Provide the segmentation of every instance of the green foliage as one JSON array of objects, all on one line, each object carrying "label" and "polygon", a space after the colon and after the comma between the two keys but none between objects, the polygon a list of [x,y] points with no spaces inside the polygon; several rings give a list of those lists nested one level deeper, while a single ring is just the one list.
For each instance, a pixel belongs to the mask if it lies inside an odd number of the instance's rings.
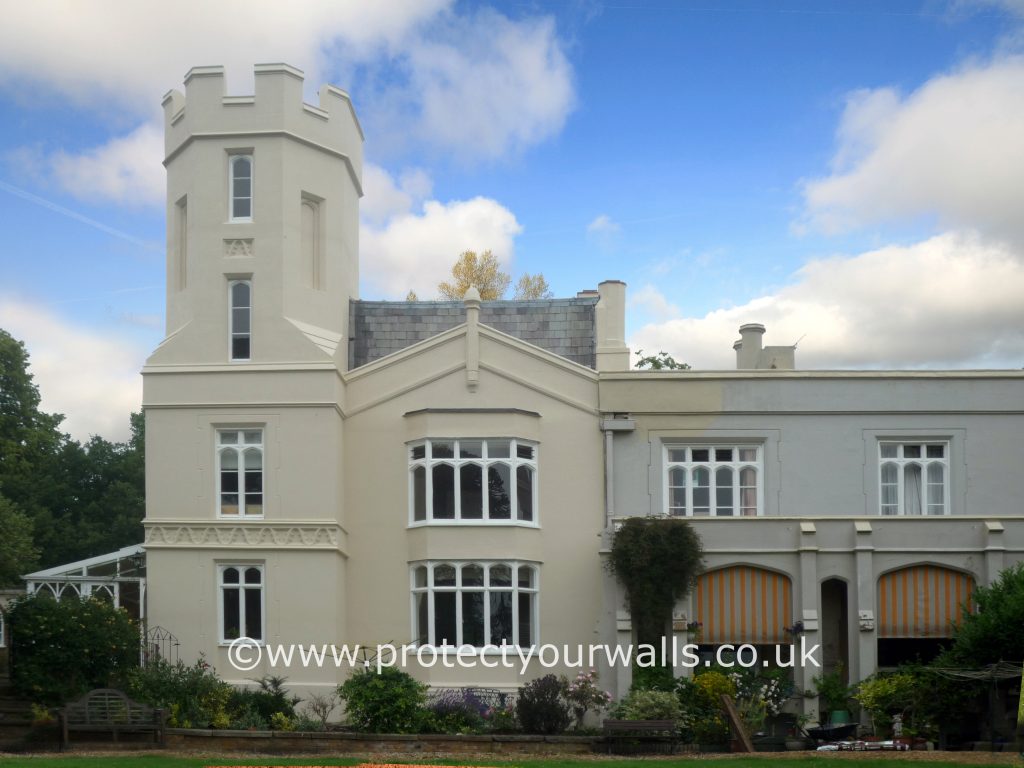
[{"label": "green foliage", "polygon": [[234,718],[229,714],[228,708],[234,689],[218,677],[215,670],[202,657],[190,666],[179,660],[173,664],[161,659],[152,660],[144,667],[139,667],[131,671],[126,678],[126,691],[132,697],[142,702],[167,710],[170,714],[169,724],[174,727],[197,728],[228,728]]},{"label": "green foliage", "polygon": [[653,690],[641,690],[633,689],[618,705],[615,711],[615,715],[618,719],[631,720],[669,720],[680,721],[682,717],[682,709],[679,698],[672,692]]},{"label": "green foliage", "polygon": [[905,735],[917,735],[932,738],[936,737],[940,728],[948,735],[956,735],[964,723],[969,723],[975,710],[977,694],[984,689],[984,682],[948,679],[927,666],[908,664],[893,672],[880,672],[858,683],[855,699],[870,713],[876,736],[888,735],[891,730],[892,715],[902,714]]},{"label": "green foliage", "polygon": [[565,687],[560,679],[552,674],[532,680],[521,688],[516,703],[516,712],[523,731],[528,734],[554,735],[564,732],[571,721],[570,706],[565,697]]},{"label": "green foliage", "polygon": [[302,700],[297,697],[289,696],[284,684],[287,678],[272,676],[266,676],[254,681],[259,685],[257,689],[243,688],[233,688],[228,704],[228,709],[233,719],[237,719],[250,712],[256,714],[261,720],[273,725],[275,715],[280,714],[288,718],[295,717],[295,706]]},{"label": "green foliage", "polygon": [[296,724],[294,718],[287,715],[283,712],[275,712],[271,715],[270,722],[270,726],[271,730],[283,731],[287,732],[296,730]]},{"label": "green foliage", "polygon": [[31,519],[8,500],[0,494],[0,531],[4,532],[0,540],[0,587],[20,584],[20,576],[33,571],[37,562],[39,553],[33,542],[33,527]]},{"label": "green foliage", "polygon": [[844,668],[842,664],[838,664],[832,671],[814,677],[813,682],[819,696],[825,700],[828,711],[844,711],[848,709],[850,701],[856,689],[845,682],[844,675]]},{"label": "green foliage", "polygon": [[339,696],[345,705],[349,725],[360,731],[375,733],[412,733],[419,728],[426,699],[427,686],[417,681],[404,671],[391,667],[385,667],[378,673],[372,669],[357,670],[338,689]]},{"label": "green foliage", "polygon": [[893,714],[905,715],[913,707],[916,694],[916,682],[913,675],[899,672],[887,674],[878,674],[861,681],[854,697],[863,708],[870,714],[876,735],[883,735],[888,732]]},{"label": "green foliage", "polygon": [[698,535],[685,520],[659,517],[635,517],[627,519],[615,536],[609,562],[611,570],[624,586],[627,604],[632,615],[639,643],[659,644],[676,601],[686,595],[703,568],[702,547]]},{"label": "green foliage", "polygon": [[735,698],[737,693],[735,683],[724,673],[714,669],[703,671],[691,678],[680,678],[677,682],[676,694],[682,708],[682,734],[685,739],[694,743],[705,744],[721,744],[729,741],[729,729],[722,703],[722,696],[726,695]]},{"label": "green foliage", "polygon": [[1024,624],[1024,563],[1018,563],[1013,567],[1003,570],[996,581],[988,587],[980,586],[973,591],[973,598],[977,612],[964,612],[961,624],[955,629],[953,646],[936,661],[937,666],[967,666],[975,668],[1002,661],[1021,662],[1024,658],[1024,633],[1020,632]]},{"label": "green foliage", "polygon": [[484,714],[489,707],[470,689],[448,689],[440,692],[432,696],[425,712],[421,728],[422,732],[457,734],[469,734],[483,732],[485,723]]},{"label": "green foliage", "polygon": [[46,595],[31,595],[20,598],[9,605],[6,611],[13,646],[11,678],[12,686],[23,699],[46,704],[61,704],[98,687],[106,687],[137,665],[139,653],[139,630],[126,612],[102,601],[65,598],[59,602]]},{"label": "green foliage", "polygon": [[29,357],[24,345],[0,329],[0,493],[32,522],[32,548],[42,553],[39,566],[44,568],[108,552],[143,541],[141,521],[144,515],[144,421],[141,413],[131,415],[132,436],[127,443],[113,443],[96,436],[83,445],[59,431],[63,416],[40,412],[40,395],[28,368]]},{"label": "green foliage", "polygon": [[672,668],[660,666],[645,666],[633,665],[633,679],[631,690],[643,690],[674,691],[676,686],[676,679]]},{"label": "green foliage", "polygon": [[660,351],[654,355],[643,355],[643,350],[637,350],[635,354],[639,357],[634,365],[638,369],[650,368],[652,370],[691,370],[691,366],[687,363],[683,362],[678,362],[670,355],[664,351]]}]

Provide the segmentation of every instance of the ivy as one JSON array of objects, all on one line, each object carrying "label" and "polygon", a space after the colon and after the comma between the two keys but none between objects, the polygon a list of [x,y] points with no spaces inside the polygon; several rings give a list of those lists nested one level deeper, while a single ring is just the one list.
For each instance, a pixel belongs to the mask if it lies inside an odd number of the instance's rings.
[{"label": "ivy", "polygon": [[656,644],[660,641],[676,601],[686,595],[703,569],[702,545],[699,536],[685,520],[659,517],[629,518],[616,534],[613,542],[609,567],[625,589],[626,602],[636,628],[638,642]]}]

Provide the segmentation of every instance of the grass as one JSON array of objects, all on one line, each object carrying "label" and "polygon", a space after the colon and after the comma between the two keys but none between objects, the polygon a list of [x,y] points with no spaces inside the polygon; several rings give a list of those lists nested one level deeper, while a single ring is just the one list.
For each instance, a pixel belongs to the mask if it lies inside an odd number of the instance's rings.
[{"label": "grass", "polygon": [[[204,768],[208,766],[352,766],[374,761],[387,762],[392,759],[385,755],[368,758],[318,756],[302,758],[282,758],[269,756],[256,758],[218,755],[203,757],[156,754],[137,754],[118,756],[108,754],[101,756],[62,756],[0,755],[0,768]],[[417,765],[482,765],[502,768],[652,768],[651,762],[663,762],[672,768],[709,768],[709,763],[714,768],[834,768],[837,757],[808,754],[804,756],[780,757],[727,757],[712,760],[679,758],[663,759],[585,759],[581,760],[559,759],[490,760],[489,756],[469,757],[429,758],[417,761]],[[857,758],[850,768],[889,768],[908,765],[908,760],[895,757]],[[916,760],[909,764],[915,768],[947,768],[953,763]],[[1006,762],[978,763],[971,761],[975,766],[1007,766]]]}]

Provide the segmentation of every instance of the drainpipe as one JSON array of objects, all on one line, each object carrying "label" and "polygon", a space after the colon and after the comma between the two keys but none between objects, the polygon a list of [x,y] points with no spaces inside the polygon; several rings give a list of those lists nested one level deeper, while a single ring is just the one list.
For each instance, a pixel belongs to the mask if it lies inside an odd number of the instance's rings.
[{"label": "drainpipe", "polygon": [[614,503],[614,436],[616,432],[633,432],[636,427],[636,422],[627,414],[617,413],[608,418],[602,419],[599,426],[605,435],[605,484],[606,488],[605,509],[606,520],[605,527],[609,531],[612,527],[615,514]]}]

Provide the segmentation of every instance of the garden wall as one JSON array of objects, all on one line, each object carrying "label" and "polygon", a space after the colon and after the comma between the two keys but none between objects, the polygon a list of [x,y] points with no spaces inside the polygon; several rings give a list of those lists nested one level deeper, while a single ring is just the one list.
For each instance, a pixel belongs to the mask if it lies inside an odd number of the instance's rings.
[{"label": "garden wall", "polygon": [[384,735],[341,732],[301,732],[180,729],[171,728],[166,730],[166,745],[173,749],[218,752],[234,751],[264,753],[290,752],[343,754],[372,752],[401,753],[412,752],[429,754],[436,753],[561,754],[567,755],[591,753],[599,737],[571,736],[484,735]]}]

